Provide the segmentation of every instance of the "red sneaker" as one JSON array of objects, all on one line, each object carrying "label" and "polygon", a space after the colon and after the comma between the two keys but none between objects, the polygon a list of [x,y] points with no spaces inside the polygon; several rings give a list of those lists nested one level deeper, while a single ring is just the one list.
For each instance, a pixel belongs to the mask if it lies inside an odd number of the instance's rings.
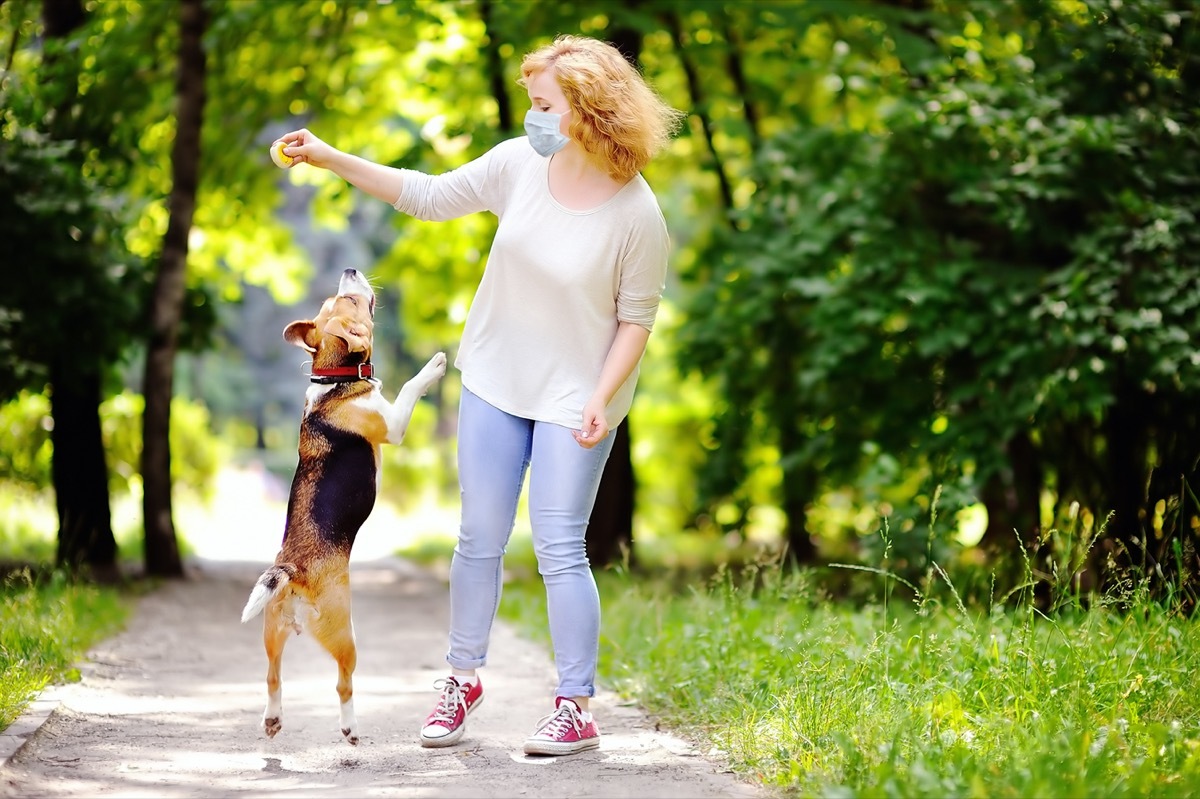
[{"label": "red sneaker", "polygon": [[453,745],[461,739],[465,732],[466,717],[481,703],[483,693],[481,683],[477,677],[464,688],[460,678],[450,676],[434,682],[434,687],[442,690],[437,706],[426,719],[420,733],[420,742],[423,747],[441,747]]},{"label": "red sneaker", "polygon": [[550,755],[562,755],[578,753],[585,750],[599,747],[599,733],[594,719],[584,722],[581,711],[573,700],[563,697],[556,697],[556,711],[540,720],[536,730],[525,742],[523,751],[527,754]]}]

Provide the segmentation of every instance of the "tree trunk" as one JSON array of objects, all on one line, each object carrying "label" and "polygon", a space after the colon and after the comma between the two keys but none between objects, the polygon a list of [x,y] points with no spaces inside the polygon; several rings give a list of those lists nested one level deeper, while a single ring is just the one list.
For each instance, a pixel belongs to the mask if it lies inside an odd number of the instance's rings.
[{"label": "tree trunk", "polygon": [[151,329],[145,368],[142,470],[144,490],[143,509],[145,524],[145,565],[147,574],[171,577],[182,576],[183,572],[172,515],[169,430],[175,356],[185,290],[188,239],[195,207],[200,156],[200,137],[204,106],[206,68],[202,43],[205,21],[202,0],[180,0],[180,44],[177,83],[177,129],[172,153],[173,185],[169,200],[169,219],[152,300]]},{"label": "tree trunk", "polygon": [[1009,465],[1008,474],[993,475],[981,489],[981,499],[987,511],[988,521],[985,531],[978,545],[990,560],[1012,556],[1017,557],[1021,546],[1031,552],[1040,535],[1040,494],[1043,478],[1039,455],[1027,432],[1021,432],[1008,441],[1005,448]]},{"label": "tree trunk", "polygon": [[[817,562],[819,553],[807,526],[807,507],[815,500],[820,478],[812,465],[793,466],[783,468],[781,491],[782,495],[782,508],[785,518],[785,536],[788,560],[795,565],[811,565]],[[780,435],[780,452],[785,455],[799,451],[803,443],[802,432],[783,421],[783,417],[777,416],[783,425]]]},{"label": "tree trunk", "polygon": [[82,24],[85,18],[85,13],[80,0],[43,0],[43,20],[46,36],[53,38],[65,37]]},{"label": "tree trunk", "polygon": [[708,102],[698,70],[687,51],[685,33],[680,15],[676,10],[671,9],[661,13],[662,22],[671,34],[686,78],[692,108],[700,122],[701,130],[711,159],[713,171],[717,179],[723,209],[731,228],[734,229],[733,215],[734,203],[732,185],[723,159],[715,143],[713,130],[714,125],[708,110]]},{"label": "tree trunk", "polygon": [[[1138,388],[1123,380],[1116,393],[1116,400],[1110,408],[1104,426],[1107,468],[1107,491],[1111,501],[1113,514],[1107,533],[1106,547],[1115,555],[1116,562],[1122,567],[1132,568],[1139,576],[1148,576],[1157,563],[1147,539],[1145,514],[1147,479],[1146,466],[1148,462],[1145,443],[1147,432],[1144,423],[1146,409]],[[1107,574],[1103,576],[1110,584],[1121,579],[1120,574]]]},{"label": "tree trunk", "polygon": [[754,94],[751,85],[746,77],[744,66],[742,38],[735,25],[731,20],[727,9],[717,8],[713,14],[727,43],[728,51],[726,62],[726,68],[736,92],[735,96],[740,100],[749,135],[750,151],[756,156],[761,149],[761,137],[758,111],[754,102]]},{"label": "tree trunk", "polygon": [[117,547],[112,530],[107,471],[99,413],[101,381],[96,372],[81,373],[76,366],[68,367],[56,363],[51,366],[51,411],[54,422],[51,437],[53,452],[51,465],[59,523],[56,564],[99,581],[110,582],[120,577],[116,561]]},{"label": "tree trunk", "polygon": [[504,138],[512,137],[514,130],[514,121],[502,57],[500,52],[501,38],[495,31],[493,23],[495,6],[494,0],[481,0],[480,13],[487,41],[486,49],[489,83],[493,97],[497,103],[498,129]]},{"label": "tree trunk", "polygon": [[1162,571],[1163,590],[1174,590],[1178,598],[1180,611],[1186,615],[1193,611],[1197,602],[1197,583],[1200,572],[1200,503],[1196,498],[1200,491],[1200,437],[1197,433],[1200,414],[1193,403],[1192,410],[1157,412],[1155,462],[1151,464],[1145,510],[1148,518],[1157,521],[1147,525],[1147,533]]},{"label": "tree trunk", "polygon": [[633,537],[632,532],[636,483],[631,457],[629,425],[627,418],[614,433],[613,447],[602,476],[595,504],[589,520],[585,540],[587,558],[593,566],[604,566],[622,562],[634,564]]},{"label": "tree trunk", "polygon": [[[601,567],[616,564],[626,559],[631,566],[634,562],[633,533],[632,534],[636,484],[631,455],[630,423],[628,418],[617,427],[612,450],[606,463],[585,536],[586,552],[591,565]],[[641,46],[641,34],[631,28],[621,27],[613,29],[610,40],[632,65],[637,67]],[[628,6],[637,5],[631,1]]]},{"label": "tree trunk", "polygon": [[[112,531],[108,479],[99,409],[102,396],[100,367],[85,368],[74,362],[56,360],[50,364],[49,379],[53,428],[51,433],[52,453],[51,471],[56,495],[56,507],[59,523],[56,564],[101,581],[114,581],[119,577],[116,542]],[[44,0],[42,11],[45,35],[49,38],[67,37],[85,21],[84,8],[79,0]],[[51,133],[57,139],[68,139],[74,137],[68,126],[73,116],[69,109],[76,97],[72,92],[63,101]]]},{"label": "tree trunk", "polygon": [[[783,509],[785,516],[785,538],[787,545],[787,558],[792,564],[800,566],[812,565],[818,562],[818,550],[807,528],[807,500],[798,495],[799,492],[788,492],[783,501]],[[815,485],[815,481],[804,480],[805,485]],[[807,486],[803,491],[810,491]]]}]

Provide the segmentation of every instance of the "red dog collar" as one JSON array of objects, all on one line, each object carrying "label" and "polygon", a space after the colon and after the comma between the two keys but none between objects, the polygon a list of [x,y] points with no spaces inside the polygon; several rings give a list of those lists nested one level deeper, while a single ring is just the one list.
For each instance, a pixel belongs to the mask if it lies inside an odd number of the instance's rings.
[{"label": "red dog collar", "polygon": [[368,379],[373,378],[373,365],[368,362],[354,366],[325,368],[321,369],[313,368],[310,375],[310,381],[314,383],[337,383]]}]

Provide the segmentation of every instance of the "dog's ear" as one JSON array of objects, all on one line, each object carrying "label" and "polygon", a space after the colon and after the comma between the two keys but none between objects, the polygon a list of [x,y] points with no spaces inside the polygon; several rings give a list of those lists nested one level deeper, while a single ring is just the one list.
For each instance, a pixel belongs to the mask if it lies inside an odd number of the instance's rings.
[{"label": "dog's ear", "polygon": [[309,339],[315,337],[316,327],[312,320],[298,320],[287,325],[283,332],[285,340],[313,354],[317,353],[316,341]]},{"label": "dog's ear", "polygon": [[349,352],[363,352],[369,348],[371,331],[367,325],[350,320],[345,317],[335,316],[326,323],[323,333],[340,337],[347,342]]}]

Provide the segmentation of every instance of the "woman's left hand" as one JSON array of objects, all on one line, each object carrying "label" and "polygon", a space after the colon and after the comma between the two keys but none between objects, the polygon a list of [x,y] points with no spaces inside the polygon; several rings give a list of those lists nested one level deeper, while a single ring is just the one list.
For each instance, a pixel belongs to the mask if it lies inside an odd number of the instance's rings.
[{"label": "woman's left hand", "polygon": [[590,449],[607,437],[610,431],[605,414],[606,403],[593,399],[588,402],[584,409],[581,429],[577,431],[572,431],[577,442],[580,446]]}]

